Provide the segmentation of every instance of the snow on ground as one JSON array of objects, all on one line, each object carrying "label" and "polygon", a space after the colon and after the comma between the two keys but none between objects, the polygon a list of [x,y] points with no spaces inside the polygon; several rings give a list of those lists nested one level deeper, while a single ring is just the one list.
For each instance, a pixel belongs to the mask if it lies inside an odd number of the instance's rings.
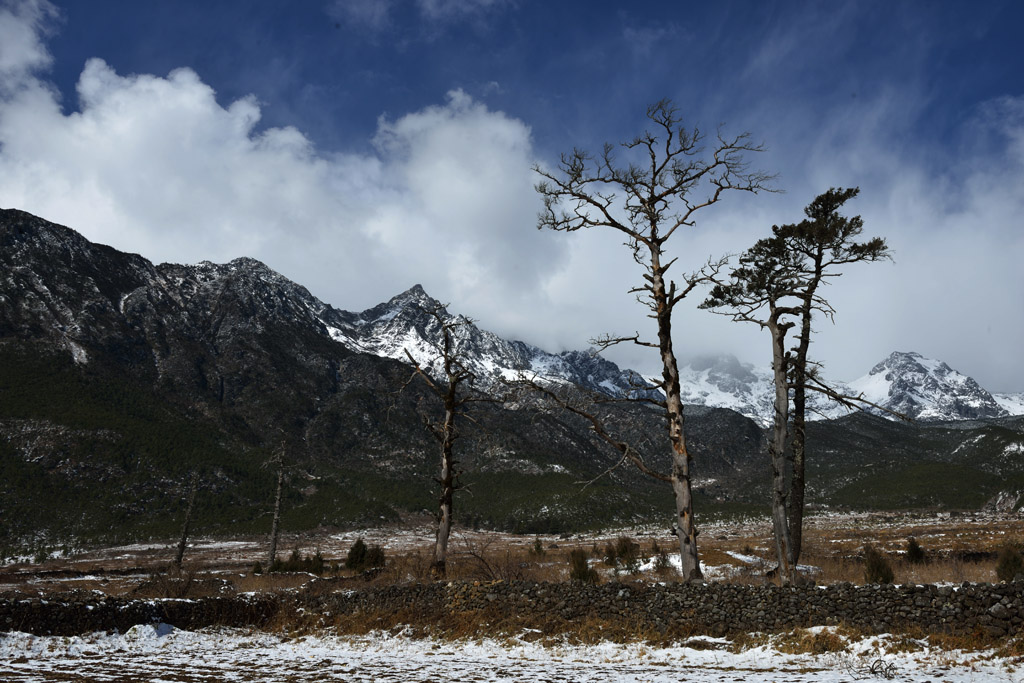
[{"label": "snow on ground", "polygon": [[707,638],[690,640],[689,645],[659,648],[641,644],[622,645],[607,643],[585,646],[548,646],[522,641],[447,642],[382,633],[364,637],[306,636],[297,638],[239,629],[211,629],[189,632],[160,624],[134,627],[123,634],[91,634],[79,637],[39,637],[21,633],[0,634],[0,679],[14,683],[65,680],[114,681],[260,681],[270,683],[298,680],[391,682],[444,681],[628,682],[632,681],[709,683],[713,681],[827,683],[884,678],[870,670],[878,660],[897,681],[1024,681],[1024,670],[1017,670],[1010,662],[974,654],[931,652],[880,654],[878,647],[885,644],[885,636],[854,643],[845,654],[787,655],[762,645],[737,653],[727,651],[728,641]]}]

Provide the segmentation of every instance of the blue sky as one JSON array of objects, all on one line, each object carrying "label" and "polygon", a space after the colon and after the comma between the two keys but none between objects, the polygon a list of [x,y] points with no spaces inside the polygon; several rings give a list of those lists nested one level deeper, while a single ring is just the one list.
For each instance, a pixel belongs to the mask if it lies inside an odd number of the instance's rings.
[{"label": "blue sky", "polygon": [[[1024,211],[1024,5],[1019,2],[533,2],[506,0],[416,0],[308,2],[0,2],[0,206],[21,208],[75,228],[93,239],[161,261],[225,261],[243,254],[259,258],[341,309],[364,309],[416,283],[489,329],[555,350],[584,347],[598,333],[643,331],[649,323],[626,292],[640,275],[614,235],[538,233],[532,164],[551,167],[563,151],[627,140],[643,130],[645,105],[671,97],[689,125],[750,133],[768,149],[752,161],[778,175],[780,194],[728,197],[674,243],[683,271],[713,255],[742,251],[776,223],[796,221],[811,198],[831,186],[860,186],[863,194],[848,208],[864,216],[867,234],[887,237],[896,262],[851,268],[828,292],[838,311],[835,324],[820,322],[817,351],[831,377],[852,380],[894,350],[915,350],[947,361],[994,391],[1022,391]],[[723,351],[763,366],[770,360],[768,342],[760,333],[697,310],[696,300],[681,309],[676,342],[682,356]],[[622,349],[612,358],[645,371],[657,366],[643,351]]]}]

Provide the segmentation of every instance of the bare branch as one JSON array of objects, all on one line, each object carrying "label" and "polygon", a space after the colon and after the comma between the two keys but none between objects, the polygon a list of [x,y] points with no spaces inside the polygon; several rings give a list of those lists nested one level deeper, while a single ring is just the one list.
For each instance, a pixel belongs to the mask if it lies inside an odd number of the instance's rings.
[{"label": "bare branch", "polygon": [[857,395],[843,394],[813,375],[808,375],[804,388],[825,395],[830,399],[852,410],[864,412],[865,406],[877,409],[904,421],[913,422],[913,418],[866,399],[862,393]]},{"label": "bare branch", "polygon": [[603,335],[593,339],[589,340],[590,344],[596,347],[601,351],[606,350],[611,347],[624,342],[631,342],[637,345],[652,348],[658,348],[658,344],[653,343],[640,340],[638,332],[633,335],[624,337],[613,337],[609,335]]},{"label": "bare branch", "polygon": [[671,482],[671,476],[657,471],[649,467],[638,452],[632,448],[630,444],[615,437],[609,433],[600,419],[593,414],[575,405],[555,392],[531,380],[524,379],[520,381],[532,391],[539,393],[568,411],[588,421],[591,425],[591,429],[598,437],[617,450],[643,473],[663,482]]}]

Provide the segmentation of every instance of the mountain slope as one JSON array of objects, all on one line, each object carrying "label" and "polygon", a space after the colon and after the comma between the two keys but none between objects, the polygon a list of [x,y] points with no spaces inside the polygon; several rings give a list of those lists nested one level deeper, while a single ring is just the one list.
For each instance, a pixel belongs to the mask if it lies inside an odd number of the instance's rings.
[{"label": "mountain slope", "polygon": [[[267,529],[273,477],[263,464],[283,444],[289,465],[284,522],[287,529],[374,523],[430,513],[435,505],[436,446],[421,419],[439,416],[435,400],[402,362],[406,348],[426,365],[432,360],[433,320],[422,311],[438,305],[418,286],[360,314],[335,309],[258,261],[242,258],[226,264],[154,265],[143,258],[89,242],[73,231],[19,211],[0,209],[0,556],[34,545],[168,538],[178,532],[188,480],[197,472],[200,481],[196,534],[250,533]],[[530,532],[571,530],[669,519],[673,504],[667,488],[623,466],[581,418],[527,401],[515,406],[481,405],[457,445],[470,494],[457,499],[456,516],[465,523]],[[937,425],[904,425],[865,416],[816,423],[809,457],[813,505],[977,507],[995,498],[1015,508],[1023,490],[1024,422],[1010,418]],[[687,406],[686,427],[691,449],[698,515],[762,510],[767,497],[763,434],[757,424],[733,410]],[[630,390],[632,374],[586,352],[551,354],[465,324],[458,341],[486,384],[524,371],[616,396]],[[639,446],[648,462],[663,469],[669,463],[662,416],[648,405],[594,404],[611,430]],[[745,395],[753,413],[764,405],[749,388],[761,380],[757,372],[728,360],[725,368],[692,368],[706,385],[728,396]],[[961,486],[933,486],[947,478]]]},{"label": "mountain slope", "polygon": [[849,384],[854,393],[861,394],[868,400],[886,408],[918,420],[948,420],[1004,417],[1010,414],[994,397],[973,379],[954,370],[943,362],[927,358],[916,352],[895,352],[874,367],[869,373]]},{"label": "mountain slope", "polygon": [[[191,471],[200,473],[198,533],[251,532],[264,524],[272,477],[262,464],[282,442],[291,463],[284,521],[291,528],[388,520],[433,509],[436,446],[422,424],[422,415],[437,416],[438,408],[420,382],[401,389],[411,374],[407,365],[369,350],[398,357],[404,347],[425,354],[431,334],[413,300],[434,304],[420,287],[359,315],[335,309],[257,261],[240,258],[227,264],[161,265],[90,242],[71,230],[16,210],[0,210],[0,471],[0,553],[28,539],[49,543],[66,538],[115,540],[174,534]],[[457,445],[472,494],[459,500],[456,515],[465,522],[524,530],[574,529],[653,519],[672,510],[669,490],[625,468],[616,469],[582,491],[578,482],[594,480],[617,460],[580,419],[528,405],[515,410],[482,404]],[[545,366],[552,381],[569,382],[571,376],[609,393],[623,374],[614,365],[585,354],[552,355],[518,342],[508,342],[467,324],[463,341],[485,378]],[[730,468],[759,458],[758,438],[722,437],[709,425],[703,446],[717,455],[695,473],[730,490]],[[601,407],[620,431],[651,443],[650,461],[668,460],[654,436],[663,428],[660,416],[644,407]],[[66,506],[56,515],[50,503],[62,493]]]}]

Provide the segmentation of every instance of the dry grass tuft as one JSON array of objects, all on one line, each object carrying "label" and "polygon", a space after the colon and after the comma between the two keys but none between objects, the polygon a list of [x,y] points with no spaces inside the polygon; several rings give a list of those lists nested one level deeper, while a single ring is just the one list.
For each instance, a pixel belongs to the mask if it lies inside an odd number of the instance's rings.
[{"label": "dry grass tuft", "polygon": [[451,610],[409,606],[394,610],[380,609],[335,615],[325,620],[324,625],[337,633],[349,635],[365,635],[375,632],[385,632],[413,637],[430,637],[444,640],[471,641],[487,638],[512,642],[540,642],[544,644],[561,644],[580,645],[606,642],[623,643],[645,643],[666,645],[688,639],[694,635],[692,629],[681,627],[660,628],[645,618],[633,615],[611,620],[590,615],[574,619],[568,619],[545,612],[520,611],[491,607],[473,610]]},{"label": "dry grass tuft", "polygon": [[817,655],[829,653],[842,653],[848,650],[847,639],[832,629],[824,629],[812,631],[805,629],[796,629],[791,632],[782,634],[772,639],[772,643],[777,651],[789,654],[812,654]]}]

